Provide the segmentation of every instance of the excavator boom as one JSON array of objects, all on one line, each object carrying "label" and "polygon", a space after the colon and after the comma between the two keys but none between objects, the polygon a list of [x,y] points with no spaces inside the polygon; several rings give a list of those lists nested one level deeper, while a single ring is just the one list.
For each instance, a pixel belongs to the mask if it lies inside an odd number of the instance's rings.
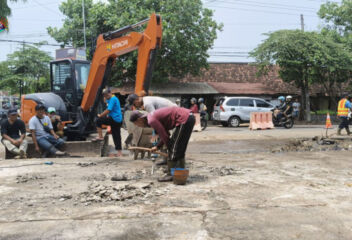
[{"label": "excavator boom", "polygon": [[[83,112],[87,112],[95,105],[97,94],[105,85],[111,68],[116,58],[120,56],[135,50],[138,49],[138,58],[135,91],[139,96],[143,91],[148,92],[149,88],[153,65],[155,58],[157,48],[161,45],[162,31],[161,17],[153,13],[150,18],[135,24],[124,27],[115,31],[106,33],[99,35],[95,52],[92,61],[87,84],[81,104],[81,108]],[[131,32],[133,29],[147,23],[148,24],[144,32]]]}]

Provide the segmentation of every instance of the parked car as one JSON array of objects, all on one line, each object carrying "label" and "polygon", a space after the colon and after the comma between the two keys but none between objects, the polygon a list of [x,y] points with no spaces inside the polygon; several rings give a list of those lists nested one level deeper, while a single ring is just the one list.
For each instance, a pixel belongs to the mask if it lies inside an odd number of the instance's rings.
[{"label": "parked car", "polygon": [[274,107],[273,105],[263,99],[259,98],[247,97],[222,97],[216,101],[214,108],[213,116],[213,120],[220,122],[223,126],[238,127],[241,123],[245,123],[250,121],[250,112],[270,112]]}]

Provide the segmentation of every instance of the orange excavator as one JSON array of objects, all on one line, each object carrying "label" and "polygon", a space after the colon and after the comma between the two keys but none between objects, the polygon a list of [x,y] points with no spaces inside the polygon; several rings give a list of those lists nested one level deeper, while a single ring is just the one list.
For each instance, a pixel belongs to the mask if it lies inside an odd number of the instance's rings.
[{"label": "orange excavator", "polygon": [[[68,140],[85,140],[91,133],[95,132],[95,126],[94,122],[97,114],[98,109],[102,104],[102,98],[101,93],[103,88],[107,85],[111,70],[117,57],[138,49],[138,57],[135,89],[135,93],[139,95],[143,92],[148,93],[157,49],[161,46],[162,32],[162,26],[161,17],[156,14],[152,14],[149,18],[141,21],[133,25],[126,26],[114,31],[101,34],[98,36],[95,50],[91,64],[87,61],[75,59],[67,58],[57,60],[50,62],[51,88],[51,92],[47,93],[35,93],[22,96],[21,103],[21,115],[23,120],[27,123],[32,116],[35,115],[35,106],[40,103],[47,107],[55,107],[56,111],[61,117],[65,125],[64,133]],[[144,32],[133,32],[134,29],[144,24],[148,24]]]}]

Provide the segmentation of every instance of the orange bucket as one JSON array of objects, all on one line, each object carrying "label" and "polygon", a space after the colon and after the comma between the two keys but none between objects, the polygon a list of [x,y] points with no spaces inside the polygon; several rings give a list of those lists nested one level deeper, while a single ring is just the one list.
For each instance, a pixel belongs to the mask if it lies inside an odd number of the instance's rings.
[{"label": "orange bucket", "polygon": [[189,176],[189,170],[184,169],[182,170],[174,170],[173,181],[174,184],[178,185],[182,185],[186,184],[188,176]]}]

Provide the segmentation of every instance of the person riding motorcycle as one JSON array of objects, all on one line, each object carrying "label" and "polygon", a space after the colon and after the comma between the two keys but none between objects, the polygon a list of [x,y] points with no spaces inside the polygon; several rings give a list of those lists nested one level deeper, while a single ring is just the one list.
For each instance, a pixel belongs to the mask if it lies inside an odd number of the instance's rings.
[{"label": "person riding motorcycle", "polygon": [[199,113],[198,106],[197,107],[197,102],[196,98],[192,98],[190,102],[191,102],[191,106],[190,109],[192,113]]},{"label": "person riding motorcycle", "polygon": [[288,95],[286,98],[286,100],[279,109],[280,109],[280,111],[277,116],[277,118],[278,122],[279,122],[284,119],[288,119],[286,118],[291,114],[292,114],[293,109],[292,104],[292,96]]},{"label": "person riding motorcycle", "polygon": [[285,98],[284,96],[279,96],[278,99],[279,100],[279,104],[274,111],[274,117],[278,122],[281,119],[283,114],[282,113],[285,109],[286,105]]},{"label": "person riding motorcycle", "polygon": [[207,110],[207,108],[205,104],[204,103],[204,99],[203,98],[199,98],[198,101],[199,107],[199,111],[200,113],[208,111]]}]

